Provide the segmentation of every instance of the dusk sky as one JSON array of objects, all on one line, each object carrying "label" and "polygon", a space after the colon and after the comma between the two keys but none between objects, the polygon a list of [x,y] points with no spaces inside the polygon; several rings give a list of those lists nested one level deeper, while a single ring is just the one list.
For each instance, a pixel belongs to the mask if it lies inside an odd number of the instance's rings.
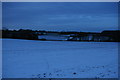
[{"label": "dusk sky", "polygon": [[5,27],[9,29],[26,29],[43,30],[62,31],[84,31],[95,32],[99,32],[105,30],[117,30],[118,28],[118,3],[116,2],[3,2],[3,27]]}]

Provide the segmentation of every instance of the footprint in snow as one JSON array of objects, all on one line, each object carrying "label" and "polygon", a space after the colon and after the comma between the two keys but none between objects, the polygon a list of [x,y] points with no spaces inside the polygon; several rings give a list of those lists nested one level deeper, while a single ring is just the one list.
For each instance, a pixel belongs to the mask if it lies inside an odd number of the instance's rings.
[{"label": "footprint in snow", "polygon": [[73,74],[75,75],[78,74],[74,72]]}]

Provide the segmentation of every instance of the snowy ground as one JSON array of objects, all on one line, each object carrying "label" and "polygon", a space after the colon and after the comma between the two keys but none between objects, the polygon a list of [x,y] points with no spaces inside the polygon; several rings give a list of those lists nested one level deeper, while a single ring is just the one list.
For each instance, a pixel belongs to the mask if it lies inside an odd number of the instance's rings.
[{"label": "snowy ground", "polygon": [[2,77],[2,40],[0,38],[0,80]]},{"label": "snowy ground", "polygon": [[8,39],[3,39],[3,78],[98,78],[96,77],[105,78],[117,78],[118,72],[118,43],[112,42],[80,42],[60,41],[38,41],[28,40]]}]

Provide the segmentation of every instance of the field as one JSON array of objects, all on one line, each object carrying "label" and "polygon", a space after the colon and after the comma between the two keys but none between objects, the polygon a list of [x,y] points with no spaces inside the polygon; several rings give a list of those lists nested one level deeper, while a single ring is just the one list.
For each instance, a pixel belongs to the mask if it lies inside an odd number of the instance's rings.
[{"label": "field", "polygon": [[3,60],[3,78],[117,78],[118,72],[118,43],[112,42],[81,42],[61,41],[39,41],[29,40],[9,39],[3,39],[3,52],[2,56]]}]

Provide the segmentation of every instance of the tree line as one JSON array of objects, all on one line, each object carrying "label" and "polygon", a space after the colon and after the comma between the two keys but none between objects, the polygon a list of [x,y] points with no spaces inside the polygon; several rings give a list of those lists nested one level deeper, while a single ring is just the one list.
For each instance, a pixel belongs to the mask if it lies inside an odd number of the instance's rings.
[{"label": "tree line", "polygon": [[44,33],[57,33],[61,35],[75,34],[73,35],[75,36],[76,34],[76,37],[83,36],[90,34],[96,34],[98,36],[107,36],[111,38],[112,40],[112,42],[120,42],[120,37],[119,39],[120,35],[120,30],[113,30],[109,31],[111,30],[106,30],[99,33],[87,32],[82,32],[68,31],[60,31],[62,32],[52,31],[38,30],[23,29],[16,30],[12,30],[4,29],[6,30],[1,30],[0,32],[2,32],[2,38],[6,38],[21,39],[35,40],[39,40],[38,37],[39,34],[44,35]]}]

